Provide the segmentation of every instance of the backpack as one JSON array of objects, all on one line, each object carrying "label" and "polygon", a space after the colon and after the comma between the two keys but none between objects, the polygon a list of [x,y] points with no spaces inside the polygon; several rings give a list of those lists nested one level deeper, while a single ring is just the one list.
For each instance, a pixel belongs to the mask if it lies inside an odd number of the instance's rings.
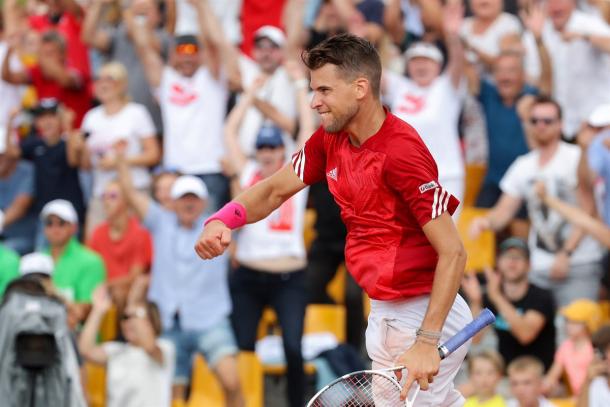
[{"label": "backpack", "polygon": [[[63,304],[46,296],[12,292],[0,309],[0,398],[3,406],[10,407],[42,406],[55,407],[86,407],[79,376],[79,369],[75,348],[68,329],[66,309]],[[34,370],[25,368],[21,365],[35,365],[45,361],[44,365]],[[34,342],[28,342],[33,333],[35,335]],[[40,356],[48,354],[53,356],[45,359]],[[28,353],[20,352],[26,348]]]}]

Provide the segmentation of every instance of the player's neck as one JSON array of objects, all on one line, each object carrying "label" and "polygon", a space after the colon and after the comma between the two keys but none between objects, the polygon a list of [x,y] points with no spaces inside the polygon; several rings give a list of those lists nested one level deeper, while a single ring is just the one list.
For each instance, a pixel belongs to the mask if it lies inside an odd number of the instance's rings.
[{"label": "player's neck", "polygon": [[379,101],[375,101],[368,104],[363,104],[360,110],[352,119],[345,129],[349,134],[351,143],[357,147],[359,147],[378,132],[386,118],[386,114],[383,107]]}]

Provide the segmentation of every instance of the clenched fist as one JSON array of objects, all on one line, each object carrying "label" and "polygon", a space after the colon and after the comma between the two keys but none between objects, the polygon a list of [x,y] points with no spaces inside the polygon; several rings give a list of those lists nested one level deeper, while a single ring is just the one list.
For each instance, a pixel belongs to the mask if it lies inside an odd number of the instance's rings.
[{"label": "clenched fist", "polygon": [[195,246],[195,250],[202,259],[210,259],[222,255],[231,242],[231,229],[227,227],[224,223],[218,220],[213,220],[205,226]]}]

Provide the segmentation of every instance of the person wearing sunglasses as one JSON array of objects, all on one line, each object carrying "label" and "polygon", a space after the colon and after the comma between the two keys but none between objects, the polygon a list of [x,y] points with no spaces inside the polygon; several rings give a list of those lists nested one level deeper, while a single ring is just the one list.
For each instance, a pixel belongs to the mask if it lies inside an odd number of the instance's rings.
[{"label": "person wearing sunglasses", "polygon": [[91,297],[94,289],[106,280],[106,271],[104,263],[100,256],[77,241],[76,236],[78,229],[78,219],[77,214],[72,204],[66,200],[58,199],[46,204],[41,211],[40,218],[44,225],[44,232],[50,246],[44,251],[52,257],[55,267],[52,274],[52,280],[58,291],[69,305],[71,311],[79,322],[84,321],[90,309]]},{"label": "person wearing sunglasses", "polygon": [[143,66],[149,85],[156,97],[162,112],[163,124],[163,166],[175,168],[183,174],[199,176],[209,189],[209,207],[217,208],[228,199],[228,182],[222,174],[220,161],[224,153],[223,137],[222,132],[230,90],[238,90],[242,85],[237,63],[236,51],[226,38],[208,0],[191,0],[196,10],[198,18],[200,35],[180,35],[174,38],[174,44],[169,63],[164,63],[157,49],[151,46],[152,34],[144,25],[136,25],[132,33],[137,53]]},{"label": "person wearing sunglasses", "polygon": [[517,158],[507,171],[500,183],[502,194],[497,202],[484,217],[475,218],[470,227],[471,237],[475,238],[484,230],[501,231],[512,220],[522,203],[526,203],[531,224],[529,240],[531,255],[531,266],[530,281],[542,288],[551,289],[557,306],[564,306],[576,299],[583,298],[597,300],[600,286],[602,248],[598,243],[579,228],[571,225],[557,212],[549,209],[535,192],[535,181],[544,181],[549,194],[569,203],[591,210],[577,193],[578,183],[577,175],[581,152],[580,147],[562,142],[562,110],[557,102],[547,97],[538,96],[523,116],[525,129],[535,147],[532,151]]}]

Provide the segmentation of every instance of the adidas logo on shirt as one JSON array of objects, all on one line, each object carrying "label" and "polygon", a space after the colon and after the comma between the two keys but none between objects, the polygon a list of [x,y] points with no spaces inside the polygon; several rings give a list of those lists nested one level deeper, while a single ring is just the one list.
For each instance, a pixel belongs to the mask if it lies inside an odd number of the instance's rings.
[{"label": "adidas logo on shirt", "polygon": [[327,176],[335,181],[337,181],[337,168],[335,167],[326,174]]}]

